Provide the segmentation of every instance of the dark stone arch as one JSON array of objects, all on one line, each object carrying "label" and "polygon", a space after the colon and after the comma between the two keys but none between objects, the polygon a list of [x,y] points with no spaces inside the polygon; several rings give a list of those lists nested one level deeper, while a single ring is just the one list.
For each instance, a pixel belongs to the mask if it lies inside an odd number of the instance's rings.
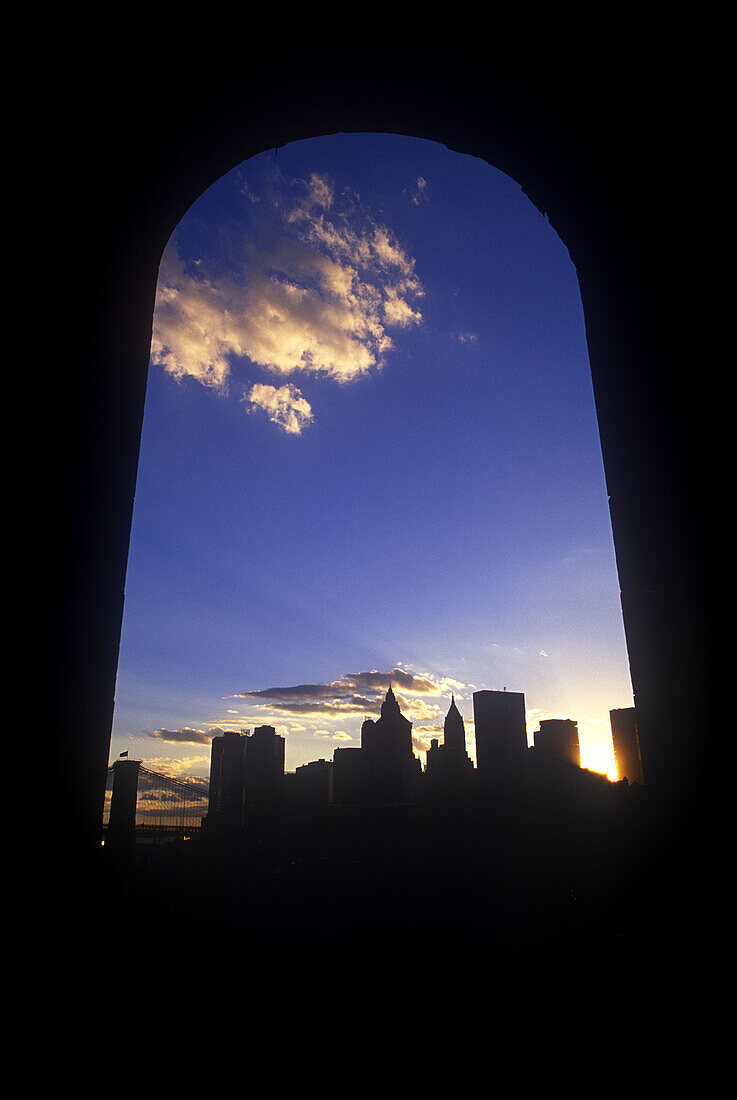
[{"label": "dark stone arch", "polygon": [[[127,555],[158,262],[174,226],[204,189],[235,165],[266,149],[331,132],[387,132],[425,138],[485,160],[517,181],[559,232],[578,271],[611,508],[632,678],[647,737],[646,770],[674,844],[692,819],[684,810],[706,775],[710,729],[706,560],[699,536],[703,526],[700,396],[678,370],[691,349],[673,319],[683,319],[682,264],[676,212],[690,184],[682,164],[675,193],[667,162],[678,130],[679,104],[672,86],[669,117],[657,117],[651,53],[629,58],[625,80],[614,53],[581,55],[572,48],[540,41],[515,54],[439,30],[431,54],[402,40],[345,31],[352,50],[343,58],[306,26],[286,35],[277,15],[260,10],[257,40],[273,44],[258,58],[231,53],[209,64],[196,49],[179,57],[178,74],[192,72],[192,84],[180,83],[176,109],[157,111],[150,91],[134,90],[128,58],[102,63],[71,98],[71,127],[59,132],[59,147],[80,173],[64,194],[71,231],[65,245],[76,275],[75,300],[65,303],[74,327],[74,402],[68,407],[68,377],[48,367],[47,391],[70,412],[64,424],[49,423],[56,460],[50,473],[59,541],[52,584],[57,594],[58,807],[71,846],[81,852],[96,842],[112,712]],[[107,109],[101,126],[92,106],[101,95]],[[376,70],[377,49],[387,63]]]}]

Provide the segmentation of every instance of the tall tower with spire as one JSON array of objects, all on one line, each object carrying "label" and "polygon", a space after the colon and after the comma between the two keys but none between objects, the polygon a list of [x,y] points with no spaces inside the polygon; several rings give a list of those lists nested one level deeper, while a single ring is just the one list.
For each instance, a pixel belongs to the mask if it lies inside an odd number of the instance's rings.
[{"label": "tall tower with spire", "polygon": [[412,740],[412,723],[403,715],[390,683],[377,720],[365,719],[361,732],[361,748],[365,758],[367,786],[371,800],[376,801],[400,802],[413,801],[417,792],[417,785],[421,770],[419,758],[414,755]]},{"label": "tall tower with spire", "polygon": [[453,693],[450,706],[444,720],[444,746],[447,754],[467,758],[464,721],[455,703],[455,698]]},{"label": "tall tower with spire", "polygon": [[432,793],[436,796],[441,795],[456,798],[461,795],[473,769],[473,764],[467,752],[466,746],[464,721],[457,707],[453,693],[450,706],[444,720],[444,739],[442,745],[434,738],[427,754],[426,770]]}]

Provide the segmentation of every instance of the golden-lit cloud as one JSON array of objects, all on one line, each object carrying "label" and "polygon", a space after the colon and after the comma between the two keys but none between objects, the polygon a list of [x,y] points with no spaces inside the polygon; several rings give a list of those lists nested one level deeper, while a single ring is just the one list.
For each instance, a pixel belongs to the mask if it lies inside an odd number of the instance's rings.
[{"label": "golden-lit cloud", "polygon": [[415,698],[406,700],[398,695],[397,698],[401,706],[407,717],[414,721],[426,721],[436,718],[445,713],[445,710],[434,704],[430,704],[423,700]]},{"label": "golden-lit cloud", "polygon": [[331,731],[324,729],[317,729],[312,732],[314,737],[329,739],[340,741],[350,741],[355,740],[353,736],[342,730]]},{"label": "golden-lit cloud", "polygon": [[401,668],[395,668],[389,672],[369,671],[350,673],[327,684],[306,684],[253,690],[239,693],[233,697],[254,700],[258,706],[272,711],[319,717],[338,716],[342,714],[377,714],[387,690],[391,684],[403,709],[418,718],[425,719],[436,716],[440,712],[438,707],[423,700],[421,696],[438,695],[447,690],[445,684],[424,675],[418,675]]},{"label": "golden-lit cloud", "polygon": [[260,408],[265,411],[270,421],[280,426],[289,434],[300,434],[304,426],[310,422],[313,417],[311,406],[295,386],[288,384],[277,387],[265,384],[257,383],[250,388],[245,398],[253,408]]},{"label": "golden-lit cloud", "polygon": [[[207,755],[197,756],[188,755],[185,759],[170,756],[164,757],[146,757],[144,764],[145,768],[171,778],[192,783],[196,786],[201,786],[205,775],[209,772],[210,759],[209,752]],[[199,770],[203,771],[203,775],[194,774]]]},{"label": "golden-lit cloud", "polygon": [[[187,260],[180,254],[177,236],[169,242],[160,267],[150,359],[178,380],[189,378],[224,394],[244,372],[256,367],[276,375],[323,375],[339,383],[348,383],[382,366],[393,344],[389,329],[405,329],[423,320],[415,302],[424,292],[414,270],[414,262],[387,227],[374,221],[354,197],[338,210],[331,180],[315,174],[307,181],[279,181],[268,202],[251,203],[251,221],[241,240],[229,240],[227,263],[199,258]],[[296,386],[269,386],[253,380],[244,386],[244,400],[289,434],[298,434],[313,420],[311,405]]]},{"label": "golden-lit cloud", "polygon": [[442,740],[442,726],[437,731],[433,730],[420,730],[413,728],[412,735],[412,744],[415,751],[421,754],[425,754],[430,750],[432,739]]}]

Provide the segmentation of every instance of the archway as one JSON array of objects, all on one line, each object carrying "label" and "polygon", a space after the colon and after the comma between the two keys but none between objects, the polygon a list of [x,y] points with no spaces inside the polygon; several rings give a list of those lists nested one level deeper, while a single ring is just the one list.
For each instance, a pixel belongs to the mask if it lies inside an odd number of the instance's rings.
[{"label": "archway", "polygon": [[[541,717],[576,718],[584,768],[610,769],[609,710],[632,705],[576,272],[557,234],[512,181],[477,158],[461,157],[434,143],[393,135],[345,134],[293,143],[238,165],[197,199],[168,243],[160,271],[116,703],[113,757],[120,748],[153,756],[152,769],[195,767],[199,778],[209,775],[208,732],[272,722],[286,738],[287,771],[358,737],[354,706],[377,707],[370,676],[399,662],[424,670],[401,707],[414,724],[417,750],[423,758],[453,691],[468,723],[469,752],[475,754],[470,683],[526,692],[529,741]],[[357,678],[352,689],[340,679],[351,669]]]},{"label": "archway", "polygon": [[[697,670],[704,669],[703,574],[695,552],[694,448],[688,449],[678,379],[670,364],[679,358],[664,312],[659,249],[664,243],[636,216],[638,201],[625,168],[606,158],[607,172],[599,164],[608,131],[603,109],[595,152],[588,154],[589,133],[563,139],[528,113],[529,96],[511,108],[497,84],[470,103],[468,82],[454,91],[438,80],[420,104],[402,98],[407,77],[378,87],[367,78],[364,99],[347,103],[333,96],[333,83],[316,88],[309,99],[269,105],[245,130],[240,104],[257,77],[247,76],[238,97],[230,84],[196,110],[170,139],[167,155],[153,154],[154,133],[138,133],[139,154],[119,174],[118,236],[106,242],[92,235],[85,257],[90,268],[107,272],[91,291],[82,327],[87,335],[77,427],[70,430],[76,441],[58,525],[64,540],[59,588],[72,597],[62,609],[60,636],[75,636],[79,644],[65,648],[59,682],[64,750],[60,757],[61,786],[79,807],[89,836],[98,817],[99,777],[109,733],[127,545],[158,257],[184,209],[220,174],[249,155],[299,137],[352,129],[414,133],[482,158],[519,181],[565,241],[579,275],[609,493],[635,695],[643,722],[670,733],[650,739],[657,761],[650,770],[674,793],[692,780],[700,758],[693,732],[706,692]],[[646,135],[637,133],[637,151],[646,157]],[[99,699],[90,690],[90,683],[101,684]]]},{"label": "archway", "polygon": [[[94,969],[109,944],[100,917],[98,884],[86,889],[97,828],[112,712],[129,531],[158,261],[166,242],[185,210],[208,185],[241,160],[289,141],[342,131],[391,132],[426,138],[484,160],[517,180],[565,241],[579,275],[612,513],[629,651],[638,706],[649,711],[660,734],[652,743],[655,770],[664,778],[660,817],[672,844],[696,821],[701,806],[692,796],[705,772],[711,699],[708,675],[707,573],[698,535],[705,519],[698,484],[704,394],[687,394],[673,366],[694,350],[672,318],[685,316],[680,241],[673,233],[673,214],[688,203],[694,172],[681,162],[676,178],[664,169],[681,142],[691,85],[681,77],[682,51],[664,52],[660,40],[636,55],[621,38],[605,56],[557,41],[531,41],[525,27],[525,51],[517,52],[500,32],[498,49],[440,24],[433,54],[393,26],[390,52],[382,35],[341,20],[339,37],[352,48],[336,52],[320,26],[285,27],[280,14],[261,11],[251,17],[251,41],[269,44],[261,57],[251,50],[245,71],[242,44],[208,53],[202,38],[177,59],[197,77],[181,87],[176,110],[153,109],[147,79],[144,98],[131,98],[131,56],[126,50],[83,75],[54,150],[64,163],[87,166],[94,149],[95,192],[71,178],[64,197],[70,233],[65,245],[67,295],[54,294],[58,332],[73,330],[79,335],[70,358],[76,396],[68,419],[57,415],[67,405],[69,376],[48,361],[50,499],[56,504],[48,525],[57,537],[56,565],[49,577],[55,601],[55,637],[61,656],[55,683],[58,711],[53,818],[69,841],[60,880],[67,900],[65,938],[76,980],[82,960],[92,965],[91,1004],[99,1005],[99,973]],[[80,73],[70,66],[55,92],[55,103]],[[101,101],[109,105],[105,128],[100,129],[96,108]],[[81,876],[73,879],[74,856],[81,862]],[[376,57],[396,62],[377,69]]]}]

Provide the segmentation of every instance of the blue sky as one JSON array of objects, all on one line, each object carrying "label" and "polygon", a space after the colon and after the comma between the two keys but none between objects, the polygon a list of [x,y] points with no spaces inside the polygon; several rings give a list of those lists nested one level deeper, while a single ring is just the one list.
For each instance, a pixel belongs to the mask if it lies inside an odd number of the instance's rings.
[{"label": "blue sky", "polygon": [[359,742],[361,721],[379,706],[389,672],[421,755],[440,727],[454,690],[473,756],[472,691],[485,687],[525,692],[530,739],[540,717],[565,716],[579,721],[583,764],[604,770],[612,765],[608,710],[633,704],[577,275],[563,243],[513,180],[483,162],[426,141],[387,135],[333,135],[273,150],[236,167],[201,196],[178,225],[161,262],[126,591],[111,756],[124,750],[171,775],[207,775],[212,734],[269,723],[285,736],[287,769]]}]

